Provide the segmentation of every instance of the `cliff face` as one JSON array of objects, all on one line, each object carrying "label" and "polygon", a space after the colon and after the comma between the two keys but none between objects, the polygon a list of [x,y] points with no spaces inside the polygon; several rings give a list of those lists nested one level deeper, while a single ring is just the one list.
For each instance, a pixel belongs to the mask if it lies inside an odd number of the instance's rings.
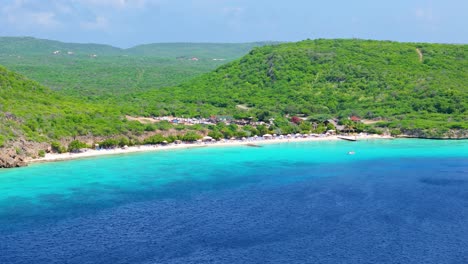
[{"label": "cliff face", "polygon": [[25,156],[18,154],[16,150],[12,148],[8,149],[0,149],[0,168],[10,168],[26,166],[27,164],[25,160]]},{"label": "cliff face", "polygon": [[434,139],[468,139],[468,130],[466,129],[456,129],[444,131],[439,131],[435,129],[405,129],[407,130],[402,130],[403,135],[401,137],[417,138]]}]

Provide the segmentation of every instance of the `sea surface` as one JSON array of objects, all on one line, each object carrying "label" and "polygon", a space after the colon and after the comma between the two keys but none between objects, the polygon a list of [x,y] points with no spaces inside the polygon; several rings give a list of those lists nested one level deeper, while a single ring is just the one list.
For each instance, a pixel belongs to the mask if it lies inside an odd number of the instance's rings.
[{"label": "sea surface", "polygon": [[451,264],[468,263],[468,141],[403,140],[375,140],[355,142],[320,142],[269,144],[262,147],[220,147],[141,153],[34,165],[24,168],[0,171],[0,264],[104,263],[108,264],[131,263],[320,263],[400,263]]}]

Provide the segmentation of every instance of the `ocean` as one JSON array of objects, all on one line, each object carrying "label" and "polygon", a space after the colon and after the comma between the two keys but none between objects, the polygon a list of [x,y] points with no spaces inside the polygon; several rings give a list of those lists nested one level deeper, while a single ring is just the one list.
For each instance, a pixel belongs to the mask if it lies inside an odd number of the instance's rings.
[{"label": "ocean", "polygon": [[351,142],[341,141],[267,144],[260,148],[243,146],[202,148],[129,154],[32,165],[28,167],[0,171],[0,264],[31,263],[112,263],[330,263],[404,263],[449,264],[468,263],[468,140],[455,141],[399,139]]}]

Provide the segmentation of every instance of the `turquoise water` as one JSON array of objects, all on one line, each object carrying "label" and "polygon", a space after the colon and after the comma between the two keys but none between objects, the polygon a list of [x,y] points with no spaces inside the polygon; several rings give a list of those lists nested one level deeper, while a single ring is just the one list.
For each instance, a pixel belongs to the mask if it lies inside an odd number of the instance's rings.
[{"label": "turquoise water", "polygon": [[[425,256],[425,263],[462,263],[468,255],[468,229],[460,224],[468,221],[468,141],[386,140],[291,143],[265,145],[261,148],[246,147],[206,148],[141,153],[34,165],[24,168],[0,171],[0,252],[0,263],[128,263],[315,263],[351,263],[342,259],[354,260],[358,263],[392,263],[397,257],[403,263],[418,263]],[[417,238],[428,240],[432,241],[412,241]],[[356,155],[346,155],[350,151],[355,151]],[[369,248],[361,252],[360,245]],[[349,232],[353,228],[361,233]]]}]

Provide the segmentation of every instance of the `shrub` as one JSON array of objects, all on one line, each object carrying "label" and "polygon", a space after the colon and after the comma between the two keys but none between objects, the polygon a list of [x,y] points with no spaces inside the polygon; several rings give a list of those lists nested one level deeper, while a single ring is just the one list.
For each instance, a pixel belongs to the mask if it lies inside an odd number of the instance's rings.
[{"label": "shrub", "polygon": [[39,150],[38,152],[38,156],[41,157],[45,157],[45,151],[43,150]]},{"label": "shrub", "polygon": [[119,145],[119,141],[115,139],[107,139],[99,143],[99,146],[105,148],[114,148],[118,146]]},{"label": "shrub", "polygon": [[224,137],[224,136],[221,132],[217,130],[212,130],[214,131],[210,131],[208,134],[208,136],[212,137],[213,139],[218,140]]},{"label": "shrub", "polygon": [[68,151],[71,152],[76,152],[83,148],[87,148],[87,147],[86,143],[82,142],[78,140],[73,140],[75,141],[70,142],[68,146]]},{"label": "shrub", "polygon": [[390,132],[391,136],[397,136],[401,134],[402,132],[401,133],[400,129],[392,129]]},{"label": "shrub", "polygon": [[144,144],[160,144],[164,142],[162,141],[167,141],[165,137],[160,134],[156,134],[144,140]]},{"label": "shrub", "polygon": [[125,137],[121,137],[119,140],[119,147],[129,146],[130,145],[130,141],[129,139]]},{"label": "shrub", "polygon": [[191,132],[187,132],[182,138],[183,142],[184,141],[192,142],[200,139],[203,138],[198,134],[194,132],[190,131]]},{"label": "shrub", "polygon": [[66,151],[66,149],[62,146],[61,145],[59,142],[52,142],[51,144],[51,148],[53,152],[60,153],[58,154],[65,153]]}]

